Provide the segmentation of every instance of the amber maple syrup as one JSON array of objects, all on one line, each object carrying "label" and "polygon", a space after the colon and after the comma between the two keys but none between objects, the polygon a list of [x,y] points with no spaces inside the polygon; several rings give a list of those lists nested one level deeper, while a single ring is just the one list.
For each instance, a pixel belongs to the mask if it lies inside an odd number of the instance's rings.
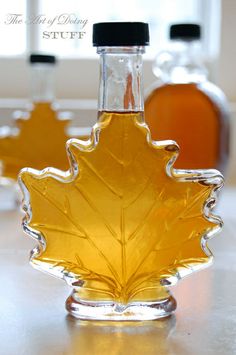
[{"label": "amber maple syrup", "polygon": [[[147,98],[145,102],[145,119],[151,131],[153,140],[158,140],[173,139],[180,145],[180,154],[178,159],[175,164],[175,168],[196,169],[201,169],[216,168],[223,172],[227,163],[229,152],[229,130],[228,113],[221,104],[221,102],[206,90],[204,90],[204,85],[200,85],[193,83],[187,84],[166,84],[155,89]],[[206,153],[206,145],[208,148]]]}]

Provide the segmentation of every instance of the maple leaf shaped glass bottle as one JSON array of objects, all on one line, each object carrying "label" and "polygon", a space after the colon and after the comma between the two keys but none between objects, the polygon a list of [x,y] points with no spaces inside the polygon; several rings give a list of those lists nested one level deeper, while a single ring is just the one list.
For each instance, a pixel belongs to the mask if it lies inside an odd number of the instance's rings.
[{"label": "maple leaf shaped glass bottle", "polygon": [[7,130],[4,126],[0,131],[0,159],[2,163],[2,175],[7,178],[10,178],[16,181],[19,171],[25,167],[31,167],[37,169],[42,169],[48,166],[53,166],[59,169],[68,169],[69,165],[65,150],[65,144],[68,139],[72,137],[67,130],[70,121],[68,112],[66,119],[62,112],[55,111],[54,86],[54,76],[56,61],[55,55],[32,54],[29,59],[31,68],[31,107],[29,111],[18,115],[15,126]]},{"label": "maple leaf shaped glass bottle", "polygon": [[213,258],[207,246],[207,239],[221,228],[221,219],[212,215],[211,210],[215,203],[217,193],[223,182],[222,175],[216,170],[196,171],[174,170],[172,166],[178,154],[178,147],[174,141],[151,142],[149,130],[144,121],[142,86],[142,56],[145,46],[148,42],[148,25],[143,23],[100,23],[94,25],[93,42],[100,56],[101,80],[100,79],[98,123],[94,126],[90,139],[86,142],[72,138],[67,143],[67,150],[70,163],[70,170],[65,172],[51,169],[40,171],[25,169],[21,172],[19,180],[24,196],[24,209],[26,213],[23,223],[24,230],[39,242],[37,246],[32,252],[31,262],[34,267],[63,279],[73,288],[72,295],[67,299],[66,308],[73,315],[81,319],[118,320],[146,320],[169,316],[174,310],[177,304],[166,288],[184,276],[209,264]]},{"label": "maple leaf shaped glass bottle", "polygon": [[[202,169],[217,168],[224,174],[227,165],[229,150],[229,111],[227,101],[222,91],[207,79],[207,71],[202,61],[201,34],[201,27],[196,24],[175,24],[170,27],[170,37],[171,43],[170,50],[159,53],[154,64],[154,72],[160,80],[150,89],[145,100],[145,118],[151,132],[152,138],[156,140],[171,139],[175,140],[180,146],[180,154],[178,159],[175,164],[175,168],[190,169]],[[208,145],[207,154],[205,150]]]}]

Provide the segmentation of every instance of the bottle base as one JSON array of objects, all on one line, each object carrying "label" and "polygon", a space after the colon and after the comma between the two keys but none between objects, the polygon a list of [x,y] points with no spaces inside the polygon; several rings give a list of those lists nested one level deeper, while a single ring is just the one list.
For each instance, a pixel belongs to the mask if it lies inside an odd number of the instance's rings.
[{"label": "bottle base", "polygon": [[127,305],[123,305],[118,303],[112,302],[94,302],[78,300],[74,296],[77,292],[73,292],[68,298],[66,302],[66,308],[70,315],[82,320],[93,320],[116,321],[138,321],[153,320],[170,316],[174,312],[176,308],[176,302],[173,296],[170,295],[168,298],[161,300],[157,302],[133,302]]}]

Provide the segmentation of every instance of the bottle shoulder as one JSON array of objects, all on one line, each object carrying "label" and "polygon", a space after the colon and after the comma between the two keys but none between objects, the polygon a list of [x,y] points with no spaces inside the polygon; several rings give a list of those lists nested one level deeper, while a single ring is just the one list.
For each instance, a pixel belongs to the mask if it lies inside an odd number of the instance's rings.
[{"label": "bottle shoulder", "polygon": [[199,90],[207,96],[208,96],[209,99],[215,103],[216,103],[222,108],[229,113],[229,104],[226,96],[222,89],[221,89],[215,84],[209,81],[204,82],[200,83],[197,86],[198,90]]},{"label": "bottle shoulder", "polygon": [[204,102],[207,104],[212,104],[220,111],[225,115],[223,116],[229,116],[229,105],[226,97],[223,91],[217,86],[211,82],[207,80],[197,83],[192,82],[186,83],[159,82],[161,81],[156,82],[146,91],[145,96],[145,104],[149,103],[152,101],[164,99],[169,101],[170,104],[172,99],[185,98],[185,102],[188,99],[193,101],[196,105],[199,101],[196,99],[205,98]]}]

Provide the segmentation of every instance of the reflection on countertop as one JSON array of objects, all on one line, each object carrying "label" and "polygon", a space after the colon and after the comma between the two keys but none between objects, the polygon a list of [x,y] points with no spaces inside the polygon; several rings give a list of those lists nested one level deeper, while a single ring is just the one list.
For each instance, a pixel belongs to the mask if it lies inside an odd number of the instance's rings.
[{"label": "reflection on countertop", "polygon": [[74,319],[70,316],[66,316],[66,321],[71,340],[67,353],[70,354],[76,354],[80,350],[80,354],[90,354],[103,355],[108,353],[113,355],[124,354],[166,354],[171,353],[171,344],[165,341],[169,336],[170,332],[174,330],[176,321],[175,316],[153,322],[151,321],[134,323],[136,322],[99,322],[81,321]]}]

